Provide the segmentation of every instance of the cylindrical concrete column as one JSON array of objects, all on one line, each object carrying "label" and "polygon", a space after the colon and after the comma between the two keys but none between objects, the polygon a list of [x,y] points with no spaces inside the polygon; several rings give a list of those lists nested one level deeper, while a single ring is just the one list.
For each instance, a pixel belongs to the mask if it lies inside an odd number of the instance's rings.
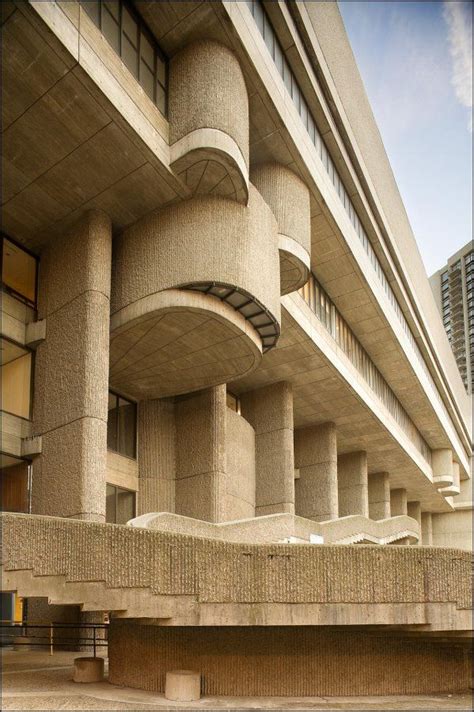
[{"label": "cylindrical concrete column", "polygon": [[369,515],[372,520],[381,520],[389,518],[391,514],[390,505],[390,495],[389,474],[385,472],[370,474],[368,478]]},{"label": "cylindrical concrete column", "polygon": [[237,58],[231,49],[217,42],[205,39],[187,45],[173,56],[169,65],[169,96],[170,160],[173,170],[178,173],[194,194],[211,193],[225,196],[245,204],[248,195],[249,137],[249,113],[247,89],[243,73]]},{"label": "cylindrical concrete column", "polygon": [[256,508],[255,512],[257,516],[282,512],[294,512],[295,491],[294,476],[293,411],[293,399],[291,385],[285,382],[280,382],[241,395],[241,407],[242,415],[253,427],[255,431],[256,485]]},{"label": "cylindrical concrete column", "polygon": [[422,543],[422,522],[421,505],[420,501],[409,501],[407,504],[407,512],[408,516],[414,519],[418,522],[420,529],[420,537],[418,541],[418,545]]},{"label": "cylindrical concrete column", "polygon": [[432,512],[423,512],[421,515],[421,543],[426,546],[431,546],[433,543],[433,533]]},{"label": "cylindrical concrete column", "polygon": [[393,517],[403,515],[407,515],[407,491],[403,488],[399,488],[390,491],[390,498],[391,516]]},{"label": "cylindrical concrete column", "polygon": [[282,294],[286,294],[296,290],[303,286],[307,281],[310,269],[311,233],[310,202],[310,193],[304,182],[288,168],[280,164],[274,163],[265,163],[253,169],[251,175],[251,180],[271,209],[277,221],[279,236],[280,272],[280,285]]},{"label": "cylindrical concrete column", "polygon": [[41,255],[41,266],[38,317],[46,320],[46,338],[38,347],[36,354],[34,408],[34,434],[42,436],[43,450],[35,462],[32,503],[33,513],[100,521],[105,519],[106,460],[107,438],[111,250],[111,222],[105,214],[93,211],[86,214],[63,236],[51,243]]},{"label": "cylindrical concrete column", "polygon": [[295,483],[295,511],[297,515],[318,521],[325,521],[338,518],[337,450],[336,426],[332,423],[326,423],[321,425],[307,427],[295,431],[295,467],[299,469],[300,477]]},{"label": "cylindrical concrete column", "polygon": [[177,514],[212,522],[219,522],[225,520],[227,486],[226,479],[226,388],[224,384],[179,398],[175,404],[176,434],[176,479],[175,510]]},{"label": "cylindrical concrete column", "polygon": [[139,484],[138,507],[138,515],[153,512],[175,512],[176,434],[174,412],[174,402],[170,399],[155,399],[148,401],[141,401],[138,405],[137,433],[139,446],[138,451]]},{"label": "cylindrical concrete column", "polygon": [[339,456],[338,461],[338,487],[339,517],[355,515],[369,516],[368,485],[367,452],[363,451],[349,453]]}]

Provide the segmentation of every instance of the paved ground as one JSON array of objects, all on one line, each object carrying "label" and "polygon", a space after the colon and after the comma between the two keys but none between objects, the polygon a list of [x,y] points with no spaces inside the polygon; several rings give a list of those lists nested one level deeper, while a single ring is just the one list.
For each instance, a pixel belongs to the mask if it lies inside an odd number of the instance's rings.
[{"label": "paved ground", "polygon": [[44,652],[22,650],[2,651],[3,674],[2,695],[2,710],[143,710],[176,711],[185,709],[218,710],[228,709],[237,710],[367,710],[373,712],[380,710],[472,710],[472,696],[468,694],[437,696],[417,696],[338,698],[215,698],[207,697],[195,703],[180,704],[167,701],[162,695],[114,686],[106,682],[82,685],[72,682],[72,662],[77,653],[57,652],[52,656]]}]

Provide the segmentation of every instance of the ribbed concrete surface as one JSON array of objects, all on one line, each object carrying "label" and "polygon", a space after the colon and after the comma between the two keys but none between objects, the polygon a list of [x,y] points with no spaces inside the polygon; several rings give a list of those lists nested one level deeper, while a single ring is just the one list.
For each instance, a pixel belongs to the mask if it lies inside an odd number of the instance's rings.
[{"label": "ribbed concrete surface", "polygon": [[191,669],[202,672],[203,695],[241,695],[314,696],[412,694],[449,692],[467,689],[470,681],[470,667],[467,651],[453,646],[449,648],[428,642],[372,636],[364,633],[328,632],[311,627],[165,628],[113,621],[109,631],[109,681],[116,684],[163,692],[166,670]]}]

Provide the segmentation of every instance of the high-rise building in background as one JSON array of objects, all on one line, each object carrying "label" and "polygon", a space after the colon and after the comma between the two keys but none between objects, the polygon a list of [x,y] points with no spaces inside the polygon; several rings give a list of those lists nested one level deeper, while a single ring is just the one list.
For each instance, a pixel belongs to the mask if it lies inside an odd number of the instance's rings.
[{"label": "high-rise building in background", "polygon": [[166,670],[189,669],[201,672],[204,692],[217,695],[361,695],[451,691],[469,686],[467,648],[472,620],[470,560],[472,518],[470,406],[335,2],[58,2],[2,2],[3,89],[2,326],[2,414],[3,602],[19,619],[72,622],[109,615],[109,679],[116,684],[162,691]]},{"label": "high-rise building in background", "polygon": [[437,305],[442,317],[444,327],[450,343],[463,381],[466,389],[470,395],[473,391],[474,369],[474,248],[471,241],[448,259],[447,264],[431,276],[430,282]]}]

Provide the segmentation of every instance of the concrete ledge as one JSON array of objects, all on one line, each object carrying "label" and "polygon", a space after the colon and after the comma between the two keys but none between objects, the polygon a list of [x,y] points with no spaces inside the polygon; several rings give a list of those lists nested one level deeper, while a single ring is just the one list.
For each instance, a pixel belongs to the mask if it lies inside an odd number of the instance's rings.
[{"label": "concrete ledge", "polygon": [[25,344],[31,348],[36,348],[40,343],[46,339],[46,319],[42,319],[42,320],[31,322],[26,325],[25,332]]}]

